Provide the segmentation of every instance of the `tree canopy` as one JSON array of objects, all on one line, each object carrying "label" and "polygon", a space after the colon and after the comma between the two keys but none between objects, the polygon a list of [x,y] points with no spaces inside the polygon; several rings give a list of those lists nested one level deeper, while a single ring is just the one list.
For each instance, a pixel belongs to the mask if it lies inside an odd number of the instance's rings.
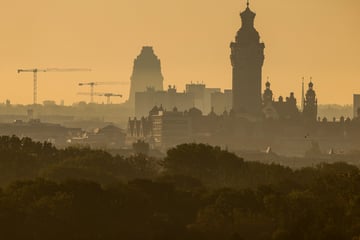
[{"label": "tree canopy", "polygon": [[0,236],[4,239],[28,239],[32,240],[51,239],[136,239],[142,240],[165,239],[213,240],[217,239],[232,240],[246,239],[257,240],[306,240],[355,240],[360,239],[360,172],[357,167],[341,162],[294,170],[279,165],[245,161],[234,154],[220,148],[202,144],[183,144],[169,150],[165,159],[158,160],[140,154],[129,157],[113,156],[104,151],[81,148],[56,149],[51,144],[34,142],[27,138],[21,139],[14,137],[0,137],[0,179],[2,187],[0,191]]}]

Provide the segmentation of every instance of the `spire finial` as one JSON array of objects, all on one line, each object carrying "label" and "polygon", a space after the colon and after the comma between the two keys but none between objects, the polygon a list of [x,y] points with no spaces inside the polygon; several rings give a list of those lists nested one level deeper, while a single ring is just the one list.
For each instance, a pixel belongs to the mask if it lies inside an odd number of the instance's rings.
[{"label": "spire finial", "polygon": [[249,0],[247,0],[247,7],[249,7]]}]

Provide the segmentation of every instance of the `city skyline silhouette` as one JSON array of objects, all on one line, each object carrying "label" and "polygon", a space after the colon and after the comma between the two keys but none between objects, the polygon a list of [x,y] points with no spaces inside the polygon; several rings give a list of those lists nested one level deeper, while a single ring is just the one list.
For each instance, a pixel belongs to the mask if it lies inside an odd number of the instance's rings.
[{"label": "city skyline silhouette", "polygon": [[[30,3],[20,1],[6,2],[1,10],[1,27],[3,31],[0,59],[3,71],[0,75],[3,86],[0,90],[1,102],[9,99],[14,103],[30,104],[32,100],[32,76],[27,74],[18,76],[16,72],[17,68],[68,67],[88,67],[94,69],[92,73],[65,74],[55,73],[39,74],[39,102],[46,100],[64,101],[67,105],[85,98],[76,94],[79,90],[76,83],[86,81],[128,81],[129,85],[122,85],[112,89],[104,88],[97,91],[114,91],[124,95],[122,102],[128,98],[133,60],[143,46],[152,46],[161,61],[164,78],[164,86],[175,84],[180,91],[184,89],[186,83],[195,82],[203,82],[210,87],[231,88],[231,71],[229,43],[233,40],[235,31],[242,25],[239,14],[246,6],[246,1],[230,1],[226,4],[214,1],[186,1],[171,3],[159,0],[150,3],[146,1],[109,1],[105,4],[99,1],[90,2],[76,1],[49,2],[41,0],[37,0]],[[358,64],[360,32],[357,27],[360,22],[360,16],[356,13],[360,8],[360,3],[354,0],[348,0],[340,2],[310,1],[275,1],[270,2],[260,1],[250,1],[250,7],[257,15],[255,26],[261,34],[261,40],[266,43],[263,79],[269,76],[276,96],[285,95],[292,90],[300,100],[302,76],[307,82],[312,76],[315,83],[320,104],[332,103],[352,104],[352,96],[360,86]]]}]

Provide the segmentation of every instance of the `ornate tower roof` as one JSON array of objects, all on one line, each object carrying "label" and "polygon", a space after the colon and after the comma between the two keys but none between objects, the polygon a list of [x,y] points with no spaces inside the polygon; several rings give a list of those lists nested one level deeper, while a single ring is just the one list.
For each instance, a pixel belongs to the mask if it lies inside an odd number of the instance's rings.
[{"label": "ornate tower roof", "polygon": [[314,85],[312,82],[313,81],[310,81],[308,87],[309,85],[309,89],[312,89]]},{"label": "ornate tower roof", "polygon": [[314,84],[313,84],[311,80],[308,85],[309,87],[309,88],[306,94],[306,101],[315,101],[316,95],[315,91],[313,89]]},{"label": "ornate tower roof", "polygon": [[247,8],[242,12],[240,14],[242,21],[243,27],[254,27],[254,21],[256,14],[250,10],[249,3],[249,1],[247,1]]},{"label": "ornate tower roof", "polygon": [[268,79],[265,85],[266,87],[266,89],[270,89],[271,84],[270,83]]},{"label": "ornate tower roof", "polygon": [[266,105],[272,102],[273,98],[273,93],[271,89],[270,90],[271,85],[269,81],[269,79],[268,79],[265,85],[266,87],[265,91],[264,89],[263,98],[263,104]]},{"label": "ornate tower roof", "polygon": [[259,33],[255,30],[254,23],[256,15],[250,8],[249,6],[249,2],[247,2],[247,6],[246,9],[242,12],[240,14],[242,25],[237,34],[236,38],[236,42],[243,44],[246,44],[259,43],[260,39]]}]

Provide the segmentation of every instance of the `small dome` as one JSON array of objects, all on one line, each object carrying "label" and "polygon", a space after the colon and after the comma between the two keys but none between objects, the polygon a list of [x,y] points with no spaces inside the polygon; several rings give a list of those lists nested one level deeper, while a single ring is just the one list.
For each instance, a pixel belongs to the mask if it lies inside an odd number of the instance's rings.
[{"label": "small dome", "polygon": [[270,88],[271,85],[269,81],[267,81],[265,85],[267,87],[265,88]]},{"label": "small dome", "polygon": [[313,84],[314,85],[311,81],[308,86],[310,87],[308,88],[313,88]]}]

